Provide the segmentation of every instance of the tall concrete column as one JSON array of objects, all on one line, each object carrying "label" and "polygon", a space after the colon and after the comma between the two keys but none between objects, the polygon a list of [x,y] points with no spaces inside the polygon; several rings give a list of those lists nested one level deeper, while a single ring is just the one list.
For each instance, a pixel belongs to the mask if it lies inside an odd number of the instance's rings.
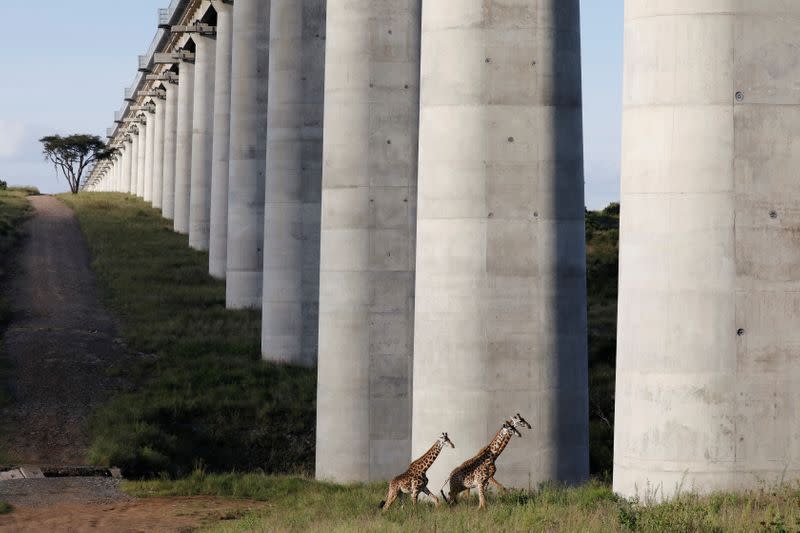
[{"label": "tall concrete column", "polygon": [[[549,479],[573,484],[588,479],[588,374],[579,0],[508,0],[496,9],[479,9],[469,0],[425,3],[423,9],[414,376],[413,455],[428,447],[431,435],[458,427],[459,450],[452,462],[463,461],[489,443],[503,421],[519,411],[535,428],[511,444],[499,462],[497,478],[512,487],[529,488]],[[444,482],[453,464],[439,462],[427,473],[435,487]]]},{"label": "tall concrete column", "polygon": [[146,111],[147,123],[146,127],[147,133],[147,140],[145,150],[144,192],[143,199],[147,202],[152,202],[153,182],[154,152],[155,128],[155,114],[150,111]]},{"label": "tall concrete column", "polygon": [[209,271],[212,276],[218,279],[225,279],[227,267],[228,197],[229,157],[230,147],[231,71],[233,32],[233,6],[221,0],[214,0],[213,5],[217,12],[217,35],[215,69],[215,85],[211,192],[210,215]]},{"label": "tall concrete column", "polygon": [[132,132],[132,149],[131,156],[132,160],[131,167],[131,183],[130,194],[137,197],[138,191],[138,179],[139,157],[139,151],[140,141],[139,128],[138,128]]},{"label": "tall concrete column", "polygon": [[189,230],[191,177],[194,96],[195,74],[195,64],[190,61],[181,61],[178,85],[177,126],[176,143],[175,176],[174,229],[177,233],[188,234]]},{"label": "tall concrete column", "polygon": [[146,166],[146,160],[148,129],[147,127],[146,118],[143,118],[139,128],[139,142],[137,148],[137,182],[136,195],[141,199],[145,198],[144,197]]},{"label": "tall concrete column", "polygon": [[[324,149],[322,198],[316,470],[317,478],[344,482],[388,479],[407,467],[411,454],[411,393],[419,88],[420,0],[395,0],[391,2],[358,1],[331,1],[327,7],[327,41],[325,78]],[[439,428],[430,440],[447,428]]]},{"label": "tall concrete column", "polygon": [[189,246],[198,250],[208,250],[209,245],[213,136],[214,114],[214,96],[216,49],[216,40],[212,37],[199,35],[195,40],[196,47],[192,150],[189,237]]},{"label": "tall concrete column", "polygon": [[123,172],[122,183],[122,192],[129,194],[131,193],[131,186],[133,142],[132,138],[124,141],[123,164],[122,168]]},{"label": "tall concrete column", "polygon": [[270,15],[270,0],[237,0],[234,9],[233,22],[231,132],[229,184],[226,303],[228,308],[260,308],[262,296],[264,201],[265,187]]},{"label": "tall concrete column", "polygon": [[262,354],[266,360],[313,366],[317,359],[318,325],[320,204],[322,173],[322,153],[325,51],[325,0],[272,0],[271,12],[266,191],[265,195],[264,258],[262,318]]},{"label": "tall concrete column", "polygon": [[702,493],[757,488],[797,480],[800,476],[800,244],[800,128],[800,74],[796,52],[800,45],[800,2],[697,1],[681,4],[627,0],[626,5],[619,302],[614,468],[614,490],[626,496],[654,492],[657,498],[670,498],[678,487]]},{"label": "tall concrete column", "polygon": [[164,139],[163,164],[162,203],[162,216],[169,220],[174,220],[175,202],[175,180],[177,145],[177,124],[178,94],[179,90],[177,85],[168,83],[166,89]]},{"label": "tall concrete column", "polygon": [[152,187],[152,203],[154,208],[161,209],[163,204],[163,185],[164,157],[165,127],[165,110],[166,104],[164,100],[158,99],[156,101],[154,141]]}]

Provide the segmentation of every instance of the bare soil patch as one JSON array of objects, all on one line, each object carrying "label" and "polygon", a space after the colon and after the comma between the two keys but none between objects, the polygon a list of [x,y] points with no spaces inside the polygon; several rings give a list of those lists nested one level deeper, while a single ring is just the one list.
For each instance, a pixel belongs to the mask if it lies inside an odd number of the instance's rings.
[{"label": "bare soil patch", "polygon": [[0,530],[20,532],[65,531],[75,532],[92,531],[117,532],[188,532],[223,521],[234,520],[253,510],[263,507],[263,503],[202,497],[192,498],[150,498],[142,500],[130,500],[96,504],[78,503],[64,503],[52,506],[16,508],[11,514],[0,516]]}]

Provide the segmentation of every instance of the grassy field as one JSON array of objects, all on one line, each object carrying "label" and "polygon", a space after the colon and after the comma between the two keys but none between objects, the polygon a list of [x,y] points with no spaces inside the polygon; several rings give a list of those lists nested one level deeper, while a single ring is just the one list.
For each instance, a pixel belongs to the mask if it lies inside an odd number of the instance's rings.
[{"label": "grassy field", "polygon": [[516,491],[490,497],[487,510],[476,510],[476,498],[454,507],[444,506],[438,509],[427,503],[414,508],[409,499],[402,505],[395,505],[384,515],[376,504],[385,497],[386,484],[343,486],[316,482],[301,478],[255,475],[209,475],[197,472],[188,478],[178,481],[128,482],[123,489],[139,497],[162,496],[218,496],[239,498],[263,502],[263,507],[240,519],[218,525],[214,530],[222,532],[255,531],[316,531],[339,532],[364,531],[454,531],[477,532],[514,531],[614,532],[770,532],[775,533],[800,531],[800,487],[786,487],[772,491],[758,491],[739,495],[721,494],[701,498],[690,494],[680,496],[670,503],[646,505],[617,498],[605,484],[594,482],[578,488],[545,487],[535,492]]},{"label": "grassy field", "polygon": [[260,314],[252,311],[226,311],[224,283],[213,280],[207,273],[208,255],[188,249],[188,237],[173,233],[171,223],[162,219],[159,212],[128,196],[119,194],[64,195],[62,199],[76,210],[93,258],[93,268],[104,290],[106,303],[120,321],[120,333],[132,350],[142,354],[135,368],[118,369],[134,382],[133,390],[118,396],[96,413],[91,423],[93,462],[121,466],[127,476],[186,475],[199,465],[212,471],[250,470],[285,473],[308,473],[313,466],[316,380],[315,371],[267,364],[260,361]]}]

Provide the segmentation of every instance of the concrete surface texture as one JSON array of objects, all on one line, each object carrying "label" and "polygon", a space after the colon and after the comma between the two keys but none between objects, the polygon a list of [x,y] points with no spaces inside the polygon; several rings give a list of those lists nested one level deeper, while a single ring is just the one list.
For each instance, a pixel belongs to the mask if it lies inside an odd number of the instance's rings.
[{"label": "concrete surface texture", "polygon": [[174,220],[175,192],[175,179],[177,144],[177,114],[179,86],[167,83],[166,88],[164,142],[163,164],[162,213],[163,217],[169,220]]},{"label": "concrete surface texture", "polygon": [[147,122],[147,141],[145,151],[144,189],[143,198],[146,202],[152,202],[152,195],[154,156],[155,124],[155,114],[151,111],[146,112]]},{"label": "concrete surface texture", "polygon": [[132,141],[132,149],[131,156],[132,160],[131,167],[131,185],[130,194],[137,196],[138,178],[139,156],[139,137],[138,128],[131,133]]},{"label": "concrete surface texture", "polygon": [[705,492],[760,487],[800,477],[800,367],[797,350],[800,341],[800,182],[796,177],[800,159],[800,66],[796,54],[800,43],[800,2],[701,0],[681,2],[626,1],[619,309],[615,434],[614,489],[624,495],[674,496],[676,490]]},{"label": "concrete surface texture", "polygon": [[[512,442],[498,462],[497,480],[510,487],[534,488],[542,481],[582,482],[588,478],[588,379],[579,0],[509,0],[490,9],[470,0],[423,3],[419,176],[414,366],[413,455],[422,454],[436,434],[445,431],[457,436],[457,461],[468,459],[489,442],[504,421],[519,411],[534,427]],[[453,464],[439,461],[427,472],[433,486],[443,484]]]},{"label": "concrete surface texture", "polygon": [[327,7],[327,48],[326,53],[319,322],[316,477],[343,482],[388,479],[405,470],[410,459],[411,399],[419,81],[420,0],[330,2]]},{"label": "concrete surface texture", "polygon": [[163,171],[165,115],[165,109],[166,105],[165,101],[157,98],[156,102],[154,142],[152,186],[152,204],[154,208],[161,209],[162,205],[163,191]]},{"label": "concrete surface texture", "polygon": [[260,308],[262,298],[263,240],[268,88],[270,9],[270,0],[236,0],[233,17],[232,80],[229,184],[226,303],[229,309]]},{"label": "concrete surface texture", "polygon": [[231,74],[233,28],[233,9],[231,5],[221,0],[214,0],[213,5],[217,12],[217,30],[216,43],[214,111],[210,215],[209,272],[215,279],[225,279],[227,267],[228,189],[230,138]]},{"label": "concrete surface texture", "polygon": [[195,73],[195,64],[191,61],[181,61],[178,88],[175,170],[174,228],[177,233],[188,234],[189,229],[191,176],[192,156],[193,121]]},{"label": "concrete surface texture", "polygon": [[137,177],[136,196],[143,200],[144,194],[145,173],[146,165],[147,139],[148,128],[147,130],[146,118],[144,114],[141,114],[138,128],[139,134],[139,140],[137,148]]},{"label": "concrete surface texture", "polygon": [[197,36],[196,41],[196,49],[193,124],[189,229],[189,246],[198,250],[208,250],[209,245],[211,188],[214,111],[214,94],[216,51],[216,42],[213,36]]},{"label": "concrete surface texture", "polygon": [[320,202],[322,174],[322,151],[325,51],[325,0],[272,0],[271,11],[266,191],[265,198],[262,353],[265,360],[312,366],[317,361],[318,322]]}]

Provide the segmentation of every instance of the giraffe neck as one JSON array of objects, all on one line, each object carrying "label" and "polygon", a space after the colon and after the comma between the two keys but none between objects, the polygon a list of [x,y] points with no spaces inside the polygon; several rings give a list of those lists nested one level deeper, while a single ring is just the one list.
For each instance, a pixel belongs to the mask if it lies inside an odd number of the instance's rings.
[{"label": "giraffe neck", "polygon": [[496,457],[500,455],[504,450],[508,444],[511,438],[511,433],[502,429],[501,429],[492,440],[488,446],[491,453]]},{"label": "giraffe neck", "polygon": [[425,454],[415,461],[411,465],[420,468],[424,473],[428,470],[440,453],[443,447],[443,442],[437,441]]}]

